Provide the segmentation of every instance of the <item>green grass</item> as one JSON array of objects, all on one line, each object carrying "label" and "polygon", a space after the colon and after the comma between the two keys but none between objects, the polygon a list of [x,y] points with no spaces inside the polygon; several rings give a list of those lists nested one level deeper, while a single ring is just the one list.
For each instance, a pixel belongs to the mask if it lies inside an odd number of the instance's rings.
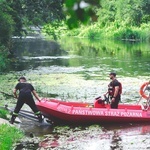
[{"label": "green grass", "polygon": [[[18,140],[24,136],[23,132],[16,128],[17,127],[11,126],[8,124],[1,124],[0,127],[0,150],[11,150],[14,143]],[[0,118],[7,119],[7,116],[8,112],[6,110],[0,109]]]},{"label": "green grass", "polygon": [[90,39],[107,39],[122,40],[137,41],[141,41],[150,42],[150,34],[149,30],[150,24],[143,24],[139,27],[134,27],[134,26],[129,27],[123,26],[117,27],[113,24],[109,25],[111,26],[101,28],[98,24],[95,24],[88,27],[81,28],[81,31],[79,35],[77,36],[82,37],[84,37]]},{"label": "green grass", "polygon": [[[144,23],[139,26],[127,26],[127,25],[115,22],[112,23],[106,26],[102,26],[99,22],[93,24],[85,26],[81,25],[80,28],[76,28],[71,30],[67,29],[65,25],[64,24],[56,29],[55,28],[55,33],[56,31],[60,34],[57,34],[61,37],[66,36],[73,36],[82,38],[86,38],[91,40],[96,39],[107,39],[118,40],[123,41],[121,40],[132,41],[141,41],[150,42],[150,33],[149,29],[150,27],[150,23],[144,24]],[[47,26],[45,31],[44,29],[43,32],[43,33],[47,34],[47,32],[51,32],[51,26]],[[62,31],[62,26],[65,27],[65,33],[63,29]]]},{"label": "green grass", "polygon": [[0,150],[11,150],[14,143],[18,140],[23,137],[23,132],[18,129],[17,128],[6,124],[2,124],[1,126],[0,124]]},{"label": "green grass", "polygon": [[7,114],[8,112],[6,110],[0,109],[0,118],[7,119]]}]

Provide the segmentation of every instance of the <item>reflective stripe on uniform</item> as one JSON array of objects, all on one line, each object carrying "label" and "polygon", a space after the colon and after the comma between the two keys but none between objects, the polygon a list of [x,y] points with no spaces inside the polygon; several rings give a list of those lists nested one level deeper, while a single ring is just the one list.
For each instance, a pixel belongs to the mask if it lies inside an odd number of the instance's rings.
[{"label": "reflective stripe on uniform", "polygon": [[13,112],[13,115],[18,116],[18,113]]},{"label": "reflective stripe on uniform", "polygon": [[41,112],[39,111],[34,114],[37,115],[41,114]]}]

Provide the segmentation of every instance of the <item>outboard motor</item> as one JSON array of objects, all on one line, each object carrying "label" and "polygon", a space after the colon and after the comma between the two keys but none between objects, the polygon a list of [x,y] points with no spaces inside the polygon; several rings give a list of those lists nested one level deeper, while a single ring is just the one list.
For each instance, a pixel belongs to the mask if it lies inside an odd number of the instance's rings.
[{"label": "outboard motor", "polygon": [[105,100],[104,100],[100,97],[102,96],[98,97],[95,99],[94,106],[96,108],[106,108],[105,105]]}]

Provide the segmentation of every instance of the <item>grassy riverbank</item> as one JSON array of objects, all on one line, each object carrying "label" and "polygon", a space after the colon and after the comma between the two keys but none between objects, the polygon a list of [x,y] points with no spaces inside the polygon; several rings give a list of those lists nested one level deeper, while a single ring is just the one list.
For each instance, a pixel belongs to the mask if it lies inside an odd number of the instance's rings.
[{"label": "grassy riverbank", "polygon": [[[18,129],[14,126],[12,126],[8,124],[0,124],[0,150],[11,150],[13,146],[14,143],[19,140],[23,137],[23,132]],[[0,109],[0,118],[8,119],[7,118],[7,111]]]},{"label": "grassy riverbank", "polygon": [[[135,41],[146,42],[150,42],[150,31],[149,33],[150,24],[141,24],[141,26],[130,26],[122,25],[117,23],[113,23],[108,26],[101,27],[103,26],[98,22],[87,26],[85,26],[81,25],[80,28],[76,28],[71,30],[68,29],[66,25],[62,23],[56,30],[55,28],[50,25],[46,25],[43,29],[43,33],[48,34],[52,39],[52,36],[55,40],[57,36],[59,39],[59,37],[63,38],[63,36],[75,36],[81,38],[94,39],[98,39],[102,40],[103,39],[107,39],[125,41]],[[51,34],[51,30],[53,30],[55,31],[55,38],[54,37],[54,35]]]},{"label": "grassy riverbank", "polygon": [[150,41],[150,35],[149,31],[150,25],[146,24],[143,24],[139,27],[129,26],[121,26],[114,24],[113,24],[108,27],[100,27],[100,25],[98,24],[94,24],[83,30],[81,30],[78,36],[81,37],[83,37],[91,39],[104,39],[104,38],[116,40],[121,40],[138,41]]}]

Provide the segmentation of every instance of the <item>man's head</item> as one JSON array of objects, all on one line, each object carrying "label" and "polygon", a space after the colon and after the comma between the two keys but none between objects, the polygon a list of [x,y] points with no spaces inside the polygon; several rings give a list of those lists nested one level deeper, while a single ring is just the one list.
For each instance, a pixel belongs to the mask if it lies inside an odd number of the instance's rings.
[{"label": "man's head", "polygon": [[20,82],[26,82],[26,78],[22,76],[23,77],[21,77],[17,80]]},{"label": "man's head", "polygon": [[112,72],[110,74],[109,73],[110,79],[114,79],[116,77],[116,73]]}]

